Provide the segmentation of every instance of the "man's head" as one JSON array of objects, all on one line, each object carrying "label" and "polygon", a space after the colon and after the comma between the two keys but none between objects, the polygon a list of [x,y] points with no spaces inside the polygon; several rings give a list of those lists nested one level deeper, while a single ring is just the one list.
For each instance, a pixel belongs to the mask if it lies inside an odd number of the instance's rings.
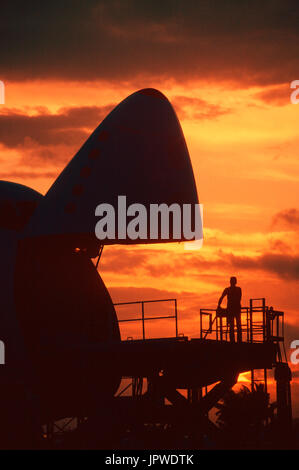
[{"label": "man's head", "polygon": [[230,284],[231,286],[235,286],[237,283],[237,278],[234,276],[230,278]]}]

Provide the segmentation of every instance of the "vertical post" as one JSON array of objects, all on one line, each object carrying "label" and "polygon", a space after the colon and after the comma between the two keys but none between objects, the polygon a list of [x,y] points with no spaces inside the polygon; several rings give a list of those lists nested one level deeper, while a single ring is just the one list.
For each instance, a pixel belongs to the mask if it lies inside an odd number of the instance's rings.
[{"label": "vertical post", "polygon": [[275,372],[274,377],[276,381],[277,408],[277,419],[284,439],[290,439],[291,435],[292,427],[292,411],[291,396],[290,383],[292,379],[291,371],[287,363],[278,363],[275,368]]},{"label": "vertical post", "polygon": [[202,339],[202,312],[200,308],[200,339]]},{"label": "vertical post", "polygon": [[246,307],[246,319],[247,335],[247,342],[250,342],[250,330],[249,315],[248,307]]},{"label": "vertical post", "polygon": [[191,402],[194,404],[198,403],[199,399],[199,389],[195,388],[192,388],[191,391]]},{"label": "vertical post", "polygon": [[138,391],[137,389],[138,396],[141,396],[142,395],[143,385],[143,377],[138,377]]},{"label": "vertical post", "polygon": [[177,310],[177,301],[178,300],[174,299],[175,307],[175,325],[176,337],[178,337],[178,325]]},{"label": "vertical post", "polygon": [[268,390],[267,383],[267,370],[265,367],[264,372],[264,386],[265,392],[266,394]]},{"label": "vertical post", "polygon": [[252,317],[253,311],[253,299],[250,299],[250,305],[249,320],[250,336],[250,341],[252,344],[253,340],[253,321]]},{"label": "vertical post", "polygon": [[220,316],[220,340],[222,343],[223,339],[223,323],[222,316]]},{"label": "vertical post", "polygon": [[[267,378],[267,370],[265,367],[264,372],[264,391],[266,395],[268,393]],[[265,421],[266,426],[268,426],[269,422],[269,416],[266,416]]]},{"label": "vertical post", "polygon": [[141,302],[142,306],[142,325],[143,341],[145,338],[145,325],[144,310],[144,303],[143,301]]},{"label": "vertical post", "polygon": [[265,298],[262,298],[262,303],[263,319],[263,342],[265,342],[266,338],[266,327],[267,329],[266,320],[266,313],[265,302]]}]

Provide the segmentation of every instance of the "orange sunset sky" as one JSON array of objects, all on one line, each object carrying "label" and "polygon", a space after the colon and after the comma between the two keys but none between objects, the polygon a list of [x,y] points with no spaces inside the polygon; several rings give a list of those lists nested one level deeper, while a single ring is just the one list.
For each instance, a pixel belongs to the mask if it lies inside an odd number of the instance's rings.
[{"label": "orange sunset sky", "polygon": [[[299,107],[290,103],[290,82],[299,78],[297,45],[298,41],[299,5],[294,1],[236,2],[183,2],[177,1],[153,2],[116,1],[112,0],[42,4],[30,10],[23,4],[15,18],[9,6],[5,7],[2,27],[5,39],[1,56],[0,79],[5,83],[6,103],[0,106],[0,159],[1,179],[25,184],[44,194],[90,133],[116,104],[132,92],[145,87],[156,87],[167,96],[179,117],[190,153],[200,201],[204,207],[204,243],[201,250],[185,250],[183,244],[129,247],[111,246],[104,249],[99,270],[115,302],[147,299],[178,298],[179,331],[190,336],[198,336],[200,307],[214,307],[231,274],[236,275],[243,292],[243,306],[252,297],[266,297],[267,304],[285,312],[287,353],[291,341],[299,338],[298,312],[299,246],[297,235],[299,224],[299,190],[298,129]],[[299,369],[292,365],[293,381],[294,415],[299,417]],[[163,323],[159,334],[167,334],[167,327]]]}]

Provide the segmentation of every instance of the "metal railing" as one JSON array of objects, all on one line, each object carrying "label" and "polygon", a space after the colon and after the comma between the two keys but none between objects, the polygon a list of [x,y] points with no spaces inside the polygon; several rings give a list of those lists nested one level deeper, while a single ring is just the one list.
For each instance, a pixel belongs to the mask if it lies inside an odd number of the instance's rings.
[{"label": "metal railing", "polygon": [[[275,310],[271,307],[266,306],[265,298],[260,298],[256,299],[250,299],[249,307],[241,307],[241,323],[242,341],[251,343],[271,341],[277,343],[283,343],[284,339],[284,313],[280,311]],[[209,337],[218,341],[229,341],[230,326],[226,315],[217,313],[217,309],[200,309],[200,339],[206,339]],[[238,329],[234,324],[234,335]],[[208,326],[204,325],[206,318],[208,321]]]},{"label": "metal railing", "polygon": [[[226,314],[218,315],[216,309],[200,309],[200,339],[207,339],[209,335],[218,341],[228,341],[230,329]],[[262,322],[252,322],[251,313],[248,307],[241,308],[241,326],[242,336],[246,342],[253,342],[253,336],[256,336],[256,342],[258,342],[257,335],[259,335],[263,332],[262,326]],[[204,317],[208,317],[208,327],[205,329],[204,323]],[[234,332],[236,332],[236,327],[234,327]]]},{"label": "metal railing", "polygon": [[[142,340],[146,339],[145,324],[146,321],[171,319],[174,319],[175,323],[175,337],[178,337],[178,326],[177,303],[177,299],[159,299],[157,300],[151,300],[128,302],[114,303],[114,306],[137,305],[141,305],[141,316],[136,318],[134,317],[123,319],[118,320],[119,323],[132,322],[142,322]],[[172,315],[152,316],[148,317],[146,316],[145,307],[146,304],[158,303],[160,302],[169,302],[173,303],[174,310],[174,314]]]}]

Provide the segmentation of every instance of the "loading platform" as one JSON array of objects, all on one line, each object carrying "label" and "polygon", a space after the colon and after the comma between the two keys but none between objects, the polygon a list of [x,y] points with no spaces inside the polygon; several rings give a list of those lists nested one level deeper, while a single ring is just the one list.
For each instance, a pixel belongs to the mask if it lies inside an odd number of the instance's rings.
[{"label": "loading platform", "polygon": [[[111,409],[115,418],[115,424],[112,433],[115,437],[115,429],[123,429],[124,434],[132,436],[142,435],[150,429],[169,429],[178,434],[189,437],[189,446],[196,446],[203,434],[217,434],[217,428],[209,418],[209,413],[225,395],[237,382],[240,373],[250,372],[252,391],[257,381],[262,382],[266,393],[268,386],[268,371],[273,370],[276,383],[276,400],[269,409],[269,415],[266,419],[275,419],[285,436],[291,436],[292,417],[290,384],[291,376],[284,349],[284,313],[266,305],[265,299],[251,299],[248,307],[241,308],[242,342],[229,342],[229,327],[226,316],[213,309],[201,309],[199,313],[200,329],[196,337],[192,338],[179,334],[177,304],[176,299],[134,302],[115,304],[116,310],[125,306],[127,310],[136,306],[140,308],[140,315],[125,317],[118,315],[120,326],[129,325],[133,322],[140,327],[141,332],[136,340],[132,335],[113,346],[122,378],[122,383],[116,395],[107,405],[110,414],[107,420],[111,425]],[[169,320],[173,322],[175,335],[167,338],[146,338],[147,322],[155,322],[160,320]],[[157,305],[161,302],[173,305],[173,311],[170,315],[164,313],[160,315],[146,314],[148,303]],[[141,445],[151,449],[152,444],[148,441]],[[169,445],[174,445],[170,438]]]},{"label": "loading platform", "polygon": [[[122,303],[114,306],[128,306],[139,304],[141,308],[141,317],[123,318],[118,323],[133,322],[140,322],[142,331],[142,339],[135,339],[131,336],[120,343],[120,365],[123,377],[150,377],[154,375],[164,376],[179,388],[204,387],[220,380],[225,377],[259,369],[271,369],[278,364],[287,362],[284,344],[284,313],[267,306],[264,298],[261,299],[250,299],[250,305],[241,309],[242,342],[238,343],[229,341],[229,327],[225,312],[220,314],[214,309],[201,309],[199,313],[200,327],[197,337],[191,338],[178,333],[178,324],[177,303],[176,299]],[[146,338],[146,323],[151,320],[173,319],[175,324],[175,336],[168,338]],[[154,302],[173,302],[174,310],[173,315],[145,316],[146,305]]]}]

